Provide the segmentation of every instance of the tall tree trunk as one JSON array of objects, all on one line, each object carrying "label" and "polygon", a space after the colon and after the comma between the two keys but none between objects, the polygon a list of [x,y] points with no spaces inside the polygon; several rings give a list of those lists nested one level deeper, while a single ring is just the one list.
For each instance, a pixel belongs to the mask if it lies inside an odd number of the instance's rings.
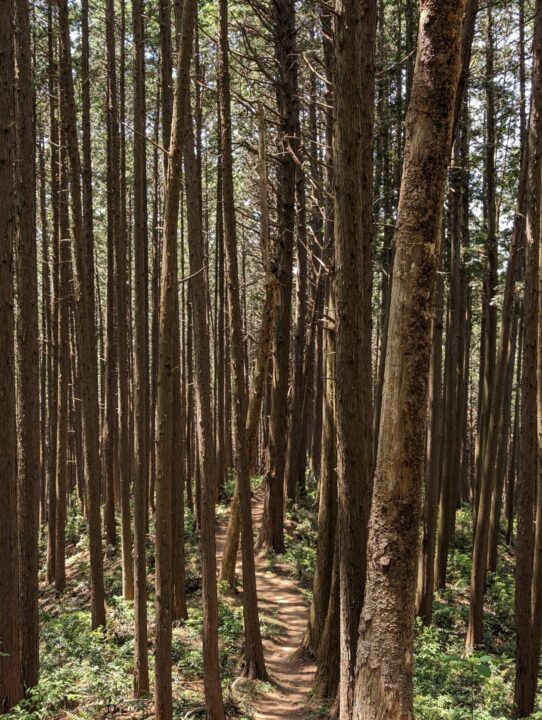
[{"label": "tall tree trunk", "polygon": [[521,408],[519,442],[519,463],[517,483],[517,523],[515,609],[517,642],[516,647],[516,672],[514,694],[515,717],[529,716],[533,711],[536,693],[538,669],[537,654],[539,650],[534,648],[533,583],[535,548],[535,508],[539,467],[538,447],[537,384],[539,301],[540,206],[542,134],[540,128],[542,113],[542,1],[537,0],[534,31],[531,102],[526,149],[523,155],[523,176],[519,182],[517,216],[526,217],[525,230],[525,283],[523,316],[524,330],[521,387]]},{"label": "tall tree trunk", "polygon": [[38,680],[39,654],[38,581],[39,490],[40,467],[39,406],[39,343],[36,226],[35,130],[29,0],[17,0],[16,7],[18,31],[16,60],[18,73],[17,102],[17,137],[19,178],[16,245],[17,309],[17,369],[19,450],[18,455],[18,496],[20,595],[21,613],[25,620],[21,627],[21,653],[23,668],[23,681],[26,687],[35,686]]},{"label": "tall tree trunk", "polygon": [[105,610],[100,506],[101,478],[99,454],[99,407],[94,285],[94,252],[91,228],[84,220],[81,190],[81,167],[78,139],[70,41],[70,30],[67,0],[59,0],[60,56],[60,80],[63,127],[67,143],[70,171],[72,226],[75,266],[75,289],[77,324],[77,345],[81,371],[81,395],[83,419],[84,465],[86,488],[91,570],[92,614],[92,627],[105,626]]},{"label": "tall tree trunk", "polygon": [[405,154],[395,237],[395,253],[381,422],[372,511],[369,527],[367,584],[360,626],[353,718],[410,720],[413,716],[412,666],[418,527],[425,438],[425,425],[432,333],[432,316],[438,252],[438,235],[451,145],[454,102],[459,79],[461,29],[465,2],[454,0],[421,0],[417,56],[409,110],[407,115]]},{"label": "tall tree trunk", "polygon": [[279,191],[277,217],[278,231],[276,261],[279,287],[279,292],[273,349],[273,378],[270,421],[269,460],[264,479],[265,496],[263,517],[258,540],[258,546],[271,548],[280,553],[284,551],[284,477],[287,436],[290,331],[291,327],[292,283],[292,269],[295,222],[296,165],[291,146],[292,140],[296,138],[298,110],[297,87],[297,73],[298,69],[295,38],[295,8],[293,0],[274,0],[273,5],[273,27],[275,56],[278,66],[277,101],[280,118],[279,161],[278,179]]},{"label": "tall tree trunk", "polygon": [[116,71],[115,8],[113,0],[107,0],[106,11],[106,37],[108,70],[107,77],[108,174],[108,232],[112,236],[115,253],[115,294],[117,355],[118,415],[118,461],[120,492],[121,520],[122,579],[124,598],[130,600],[134,598],[134,571],[132,553],[132,539],[130,501],[130,457],[128,335],[127,321],[129,306],[127,291],[127,245],[124,224],[121,215],[121,185],[119,115]]},{"label": "tall tree trunk", "polygon": [[[317,658],[324,631],[331,601],[332,581],[336,541],[337,519],[337,489],[336,470],[337,460],[335,416],[335,338],[334,311],[331,294],[327,303],[324,330],[325,343],[324,347],[325,367],[324,378],[325,382],[322,439],[322,456],[320,464],[317,551],[313,585],[313,595],[310,609],[309,620],[301,646],[302,651]],[[319,674],[322,675],[323,669],[319,667]]]},{"label": "tall tree trunk", "polygon": [[[274,328],[276,300],[278,295],[277,282],[272,265],[270,243],[269,211],[267,196],[267,171],[265,137],[265,120],[263,107],[260,106],[259,148],[260,196],[261,218],[260,240],[263,264],[266,275],[265,296],[260,331],[255,356],[254,368],[244,431],[248,457],[249,471],[255,459],[257,432],[262,407],[264,390],[268,368]],[[220,580],[228,583],[230,587],[234,586],[236,564],[240,531],[240,519],[239,488],[236,484],[224,545],[220,571]]]},{"label": "tall tree trunk", "polygon": [[60,243],[59,254],[59,279],[58,363],[57,410],[56,463],[56,514],[55,525],[56,531],[55,546],[55,590],[60,593],[64,591],[66,582],[65,567],[65,538],[68,492],[68,441],[69,437],[68,400],[68,390],[70,370],[70,329],[69,325],[70,305],[70,264],[69,191],[68,164],[64,138],[61,138],[60,157],[60,166],[59,239]]},{"label": "tall tree trunk", "polygon": [[21,670],[17,535],[17,464],[14,329],[13,247],[14,237],[14,194],[15,190],[14,159],[16,110],[15,106],[14,5],[13,0],[0,3],[0,184],[2,191],[0,206],[0,344],[2,348],[0,355],[0,415],[3,429],[0,435],[0,550],[0,561],[4,569],[0,576],[0,713],[8,712],[23,696],[23,682]]},{"label": "tall tree trunk", "polygon": [[266,679],[267,674],[265,666],[259,620],[255,570],[253,529],[251,503],[250,471],[251,461],[246,431],[247,409],[243,341],[243,328],[240,299],[234,190],[233,181],[232,141],[228,30],[228,0],[219,0],[219,36],[218,59],[219,98],[221,119],[224,240],[227,263],[227,279],[230,314],[230,330],[235,398],[235,467],[240,509],[243,583],[243,606],[245,637],[245,673],[249,678]]},{"label": "tall tree trunk", "polygon": [[52,583],[54,579],[56,524],[56,430],[58,355],[58,325],[59,241],[59,157],[59,149],[60,143],[57,113],[58,105],[58,74],[55,49],[56,44],[55,39],[56,35],[54,30],[52,0],[50,0],[48,6],[48,78],[49,102],[49,132],[52,139],[50,154],[50,174],[52,217],[52,249],[51,272],[52,278],[51,349],[51,373],[49,385],[48,411],[50,421],[49,434],[49,451],[47,471],[47,515],[48,519],[47,536],[47,582]]},{"label": "tall tree trunk", "polygon": [[376,2],[344,0],[338,4],[335,28],[335,104],[333,150],[334,156],[335,242],[336,376],[337,455],[341,630],[340,637],[340,718],[351,718],[353,702],[353,689],[359,622],[365,585],[367,529],[370,508],[372,460],[371,260],[373,227],[372,208],[372,174],[373,112],[374,96],[375,67],[374,62],[377,14]]},{"label": "tall tree trunk", "polygon": [[444,280],[440,273],[436,280],[435,305],[435,314],[431,358],[428,431],[426,445],[425,474],[425,487],[423,513],[423,525],[418,567],[418,579],[416,603],[417,612],[424,624],[430,625],[432,617],[435,565],[436,538],[442,450],[442,440],[444,420],[443,413],[442,382],[442,348],[444,301]]},{"label": "tall tree trunk", "polygon": [[[196,7],[195,0],[184,0],[182,34],[178,54],[166,180],[164,187],[164,201],[161,293],[160,304],[158,356],[156,516],[156,564],[155,709],[157,720],[170,720],[172,716],[171,639],[172,604],[171,527],[173,412],[174,331],[177,291],[177,232],[180,196],[182,151],[188,114],[189,75]],[[207,708],[211,718],[224,718],[218,672],[218,629],[214,543],[214,472],[204,478],[206,485],[204,523],[202,527],[202,557],[204,624],[204,662]],[[209,685],[209,659],[211,658],[214,684]]]},{"label": "tall tree trunk", "polygon": [[225,716],[223,709],[218,656],[218,619],[217,606],[215,522],[215,501],[217,490],[215,455],[212,430],[210,354],[207,306],[207,281],[201,215],[198,168],[193,147],[193,132],[189,124],[185,145],[185,164],[190,273],[193,277],[190,282],[194,333],[194,357],[197,415],[197,445],[199,460],[201,492],[199,501],[200,511],[200,540],[202,553],[204,634],[203,643],[205,699],[208,716],[213,720],[223,720]]},{"label": "tall tree trunk", "polygon": [[[519,251],[525,225],[525,214],[533,212],[532,198],[538,198],[537,192],[540,186],[540,150],[537,124],[531,126],[531,135],[529,139],[529,166],[523,157],[518,190],[518,197],[505,284],[499,346],[489,409],[486,440],[482,446],[483,454],[480,460],[479,497],[476,517],[470,592],[469,621],[466,641],[467,647],[475,647],[483,643],[483,608],[485,589],[489,528],[493,482],[496,472],[499,442],[503,423],[503,406],[506,394],[506,375],[511,349],[511,340],[514,310],[514,295],[518,264]],[[526,284],[532,283],[533,292],[529,295],[530,301],[537,290],[538,237],[539,231],[537,222],[531,221],[530,235],[527,244],[534,242],[537,248],[533,252],[534,262],[525,265],[533,275],[526,279]],[[529,388],[535,395],[532,408],[534,427],[532,439],[528,423],[522,437],[525,442],[533,442],[533,451],[536,457],[536,373]],[[518,557],[526,558],[530,552],[529,588],[532,569],[532,551],[529,547],[532,528],[527,524],[522,530],[527,546],[518,550]],[[536,353],[536,324],[537,300],[535,296],[531,320],[533,327],[532,351]],[[522,402],[522,412],[526,412],[525,423],[531,411],[528,397],[525,406]],[[522,460],[529,465],[529,452],[526,445]],[[531,117],[533,123],[538,123],[538,117],[532,118],[537,112],[537,107],[533,106]],[[536,475],[536,458],[528,469]],[[515,570],[521,575],[522,567],[520,559]],[[533,92],[536,104],[542,101]],[[517,583],[517,587],[522,587],[521,576]],[[518,599],[520,607],[526,599]],[[524,363],[526,359],[530,352],[525,352]],[[535,41],[542,43],[535,34]],[[535,83],[535,89],[540,91]]]},{"label": "tall tree trunk", "polygon": [[133,233],[134,255],[134,274],[135,304],[134,308],[135,344],[134,404],[135,412],[134,479],[134,567],[135,576],[134,589],[135,611],[135,655],[134,670],[136,695],[141,696],[149,693],[148,647],[147,642],[147,590],[146,539],[150,453],[150,446],[155,444],[149,430],[154,425],[149,418],[149,372],[148,343],[149,339],[148,320],[148,281],[146,159],[145,134],[146,126],[145,79],[145,54],[143,16],[143,0],[133,0],[132,8],[134,47],[134,102],[133,106],[134,126],[134,228]]}]

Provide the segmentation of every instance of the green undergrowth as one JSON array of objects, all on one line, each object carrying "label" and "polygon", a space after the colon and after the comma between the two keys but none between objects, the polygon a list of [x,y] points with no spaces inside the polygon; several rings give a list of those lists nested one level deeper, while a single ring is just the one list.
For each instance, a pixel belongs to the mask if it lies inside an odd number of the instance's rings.
[{"label": "green undergrowth", "polygon": [[[415,655],[415,710],[417,720],[509,720],[512,716],[515,632],[514,627],[514,568],[512,550],[501,541],[497,573],[489,575],[484,610],[484,648],[470,655],[465,652],[465,638],[467,625],[472,548],[472,522],[470,508],[462,508],[458,513],[454,545],[449,559],[447,588],[436,593],[433,612],[433,626],[427,627],[417,624]],[[542,714],[535,714],[531,718],[542,718]]]},{"label": "green undergrowth", "polygon": [[[137,700],[133,694],[133,603],[123,600],[119,547],[107,550],[104,562],[108,625],[105,631],[91,631],[88,544],[85,521],[74,505],[69,510],[67,525],[67,589],[59,598],[41,577],[40,594],[41,620],[41,675],[39,684],[7,718],[22,720],[137,718],[153,718],[152,698]],[[497,573],[489,577],[486,598],[484,648],[469,656],[464,648],[467,620],[472,548],[470,511],[466,508],[458,512],[455,539],[449,562],[449,580],[446,588],[435,595],[432,627],[416,626],[414,695],[416,720],[507,720],[511,719],[514,676],[514,565],[512,549],[501,543]],[[172,647],[174,711],[175,720],[204,717],[203,703],[201,635],[202,624],[201,573],[197,535],[192,514],[188,511],[185,524],[188,620],[174,623]],[[317,489],[315,480],[308,475],[304,492],[287,508],[284,555],[266,554],[269,569],[291,576],[310,600],[317,542]],[[242,594],[221,589],[219,611],[220,635],[220,657],[224,696],[228,718],[250,718],[254,695],[267,689],[265,684],[240,680],[243,637]],[[148,568],[149,666],[153,685],[154,546],[152,521],[147,547]],[[226,522],[233,493],[233,478],[229,478],[217,507],[218,522]],[[276,637],[282,631],[271,611],[260,612],[263,637]],[[307,709],[307,718],[326,717],[324,709]],[[532,720],[542,720],[542,693]],[[261,478],[253,479],[253,492],[258,492]],[[45,538],[41,538],[40,547],[44,562]]]},{"label": "green undergrowth", "polygon": [[[85,520],[74,505],[69,509],[67,525],[66,591],[59,597],[47,586],[43,574],[40,583],[41,670],[39,684],[29,692],[27,698],[5,717],[20,720],[36,720],[132,718],[142,719],[154,717],[152,698],[136,699],[133,694],[134,618],[133,603],[123,600],[119,548],[108,548],[105,555],[104,576],[107,601],[107,629],[91,631],[88,545]],[[202,621],[201,580],[200,558],[193,516],[188,511],[185,524],[186,554],[186,586],[189,620],[174,623],[172,644],[174,715],[175,720],[204,717],[203,696],[203,664],[201,644]],[[239,673],[239,659],[242,655],[243,619],[240,595],[222,595],[219,602],[220,658],[224,700],[229,718],[249,718],[235,698],[232,686]],[[154,546],[152,521],[147,546],[148,578],[148,613],[150,682],[153,687]],[[263,634],[274,635],[277,631],[271,619],[262,623]],[[46,539],[41,537],[40,548],[44,566]]]}]

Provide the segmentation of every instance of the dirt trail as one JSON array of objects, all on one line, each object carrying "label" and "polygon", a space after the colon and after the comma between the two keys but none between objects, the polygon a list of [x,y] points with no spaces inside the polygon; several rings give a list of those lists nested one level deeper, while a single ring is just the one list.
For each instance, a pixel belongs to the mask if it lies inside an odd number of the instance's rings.
[{"label": "dirt trail", "polygon": [[[282,631],[278,637],[264,641],[264,650],[267,669],[272,683],[272,689],[257,696],[252,703],[255,720],[277,720],[287,718],[291,720],[305,720],[309,715],[309,696],[316,667],[309,663],[293,661],[292,657],[301,642],[307,623],[309,610],[304,597],[292,578],[286,574],[277,562],[277,571],[270,572],[266,559],[259,553],[256,557],[257,587],[261,617],[267,616],[280,626]],[[255,532],[259,529],[263,512],[263,497],[259,491],[253,499],[253,520]],[[217,528],[217,557],[219,561],[222,555],[227,519]],[[239,581],[241,577],[240,560],[238,559],[237,570]]]}]

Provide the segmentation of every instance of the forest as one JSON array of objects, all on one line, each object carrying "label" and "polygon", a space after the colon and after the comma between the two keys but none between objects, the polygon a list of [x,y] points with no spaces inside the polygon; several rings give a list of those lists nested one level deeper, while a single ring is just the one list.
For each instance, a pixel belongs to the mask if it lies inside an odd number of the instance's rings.
[{"label": "forest", "polygon": [[58,0],[0,0],[0,714],[10,720],[319,720],[542,720],[542,693],[539,687],[542,632],[542,0]]}]

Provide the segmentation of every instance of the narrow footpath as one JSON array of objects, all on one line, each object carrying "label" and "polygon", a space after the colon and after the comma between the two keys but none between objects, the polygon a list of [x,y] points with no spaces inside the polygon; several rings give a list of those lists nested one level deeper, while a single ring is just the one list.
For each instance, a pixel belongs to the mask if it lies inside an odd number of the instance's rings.
[{"label": "narrow footpath", "polygon": [[[263,554],[259,552],[256,556],[256,570],[260,617],[268,617],[282,629],[276,638],[264,640],[264,650],[266,665],[271,681],[271,689],[258,695],[252,702],[255,720],[276,720],[288,718],[292,720],[304,720],[310,716],[309,701],[315,670],[315,664],[299,661],[293,661],[293,656],[300,644],[307,624],[309,609],[301,590],[297,586],[295,580],[285,572],[277,558],[276,571],[271,571]],[[260,525],[263,512],[263,496],[260,489],[255,495],[252,506],[254,530],[256,532]],[[221,558],[227,523],[227,517],[223,524],[217,528],[217,560]],[[237,567],[238,580],[241,581],[240,552]]]}]

